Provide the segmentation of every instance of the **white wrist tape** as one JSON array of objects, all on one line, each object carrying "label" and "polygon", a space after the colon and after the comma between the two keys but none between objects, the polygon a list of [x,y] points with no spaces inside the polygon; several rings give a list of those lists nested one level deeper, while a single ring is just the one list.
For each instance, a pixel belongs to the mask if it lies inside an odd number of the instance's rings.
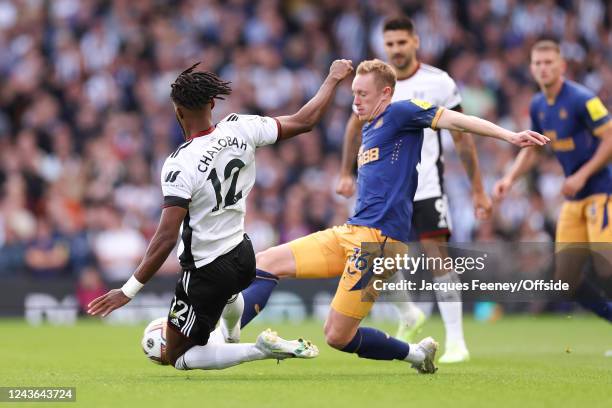
[{"label": "white wrist tape", "polygon": [[131,276],[129,280],[123,285],[121,289],[124,294],[131,299],[133,298],[144,285],[144,284],[140,283],[134,276]]}]

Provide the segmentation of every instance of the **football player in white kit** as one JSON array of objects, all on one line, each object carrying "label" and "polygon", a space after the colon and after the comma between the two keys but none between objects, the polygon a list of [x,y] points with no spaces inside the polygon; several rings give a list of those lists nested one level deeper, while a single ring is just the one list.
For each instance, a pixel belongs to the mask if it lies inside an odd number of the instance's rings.
[{"label": "football player in white kit", "polygon": [[231,114],[215,126],[211,119],[215,100],[231,93],[229,83],[209,72],[194,72],[197,63],[180,74],[172,85],[171,96],[177,118],[186,140],[164,163],[161,176],[164,203],[159,225],[142,261],[132,276],[121,289],[115,289],[89,303],[88,314],[105,316],[128,303],[166,260],[180,236],[178,251],[182,272],[178,280],[168,317],[167,341],[164,362],[180,369],[219,369],[249,361],[264,359],[311,358],[318,354],[317,347],[304,340],[286,341],[269,330],[262,332],[254,344],[226,344],[208,340],[226,305],[233,296],[249,286],[255,277],[255,255],[250,241],[244,230],[246,199],[255,182],[255,148],[310,131],[319,121],[333,98],[337,85],[353,71],[351,61],[337,60],[332,63],[329,74],[314,97],[295,114],[276,118]]},{"label": "football player in white kit", "polygon": [[[419,38],[415,31],[412,20],[406,17],[388,19],[383,26],[384,50],[398,77],[392,101],[418,99],[450,109],[461,111],[461,97],[454,81],[446,72],[418,61],[416,54],[419,47]],[[419,172],[418,185],[414,200],[413,227],[414,240],[419,240],[427,256],[446,256],[443,244],[447,242],[451,232],[451,223],[447,198],[444,192],[443,181],[444,166],[441,136],[441,130],[425,129]],[[446,331],[446,343],[445,352],[438,362],[449,363],[466,361],[470,358],[463,335],[461,298],[459,291],[436,291],[436,297]],[[477,218],[484,219],[490,217],[491,203],[483,188],[475,146],[471,135],[458,131],[451,131],[458,154],[466,170],[472,186],[472,196]],[[353,196],[355,189],[355,180],[352,173],[361,140],[361,130],[363,123],[353,114],[348,122],[346,130],[340,179],[337,186],[337,193],[347,197]],[[425,320],[425,314],[409,298],[405,302],[395,302],[400,312],[400,325],[396,337],[413,343]],[[457,279],[452,271],[434,271],[434,281],[443,282]]]}]

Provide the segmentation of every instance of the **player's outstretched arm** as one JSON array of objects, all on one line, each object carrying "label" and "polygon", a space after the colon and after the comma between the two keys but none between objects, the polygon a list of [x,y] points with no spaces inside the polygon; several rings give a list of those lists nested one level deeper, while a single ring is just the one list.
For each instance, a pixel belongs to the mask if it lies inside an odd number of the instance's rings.
[{"label": "player's outstretched arm", "polygon": [[487,219],[491,216],[492,206],[491,201],[484,190],[475,143],[471,134],[455,130],[451,130],[451,134],[459,157],[466,171],[472,187],[472,195],[475,211],[476,218],[482,220]]},{"label": "player's outstretched arm", "polygon": [[570,198],[575,196],[584,186],[590,177],[605,165],[612,159],[612,125],[608,125],[605,130],[600,136],[602,140],[591,159],[586,162],[573,174],[566,178],[561,191],[563,195]]},{"label": "player's outstretched arm", "polygon": [[104,317],[114,310],[123,306],[129,302],[143,286],[157,271],[162,265],[175,246],[180,227],[187,213],[187,209],[177,206],[171,206],[163,209],[159,225],[147,249],[144,257],[134,274],[121,289],[114,289],[92,301],[88,306],[88,314],[93,316],[100,315]]},{"label": "player's outstretched arm", "polygon": [[314,97],[309,101],[295,114],[276,118],[279,122],[281,130],[278,140],[286,139],[312,130],[322,117],[333,98],[336,89],[339,83],[349,75],[353,70],[351,60],[335,60],[332,64],[328,75]]},{"label": "player's outstretched arm", "polygon": [[363,125],[363,121],[360,121],[355,114],[351,114],[346,126],[344,137],[340,175],[336,189],[336,193],[347,198],[351,197],[355,191],[355,181],[352,173],[361,141],[361,129]]},{"label": "player's outstretched arm", "polygon": [[444,109],[436,125],[439,128],[462,131],[468,131],[483,136],[491,137],[506,141],[520,147],[535,146],[542,146],[549,142],[549,138],[536,132],[531,130],[527,130],[520,132],[512,132],[486,120],[447,109]]},{"label": "player's outstretched arm", "polygon": [[511,168],[507,174],[503,178],[496,182],[493,188],[493,195],[494,199],[499,200],[505,196],[516,180],[517,180],[530,170],[536,163],[539,155],[539,148],[534,146],[525,148],[520,151]]}]

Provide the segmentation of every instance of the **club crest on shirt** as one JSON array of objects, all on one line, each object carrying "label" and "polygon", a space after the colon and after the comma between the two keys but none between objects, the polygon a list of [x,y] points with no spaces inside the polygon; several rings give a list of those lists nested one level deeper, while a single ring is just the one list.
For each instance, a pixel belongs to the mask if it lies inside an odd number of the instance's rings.
[{"label": "club crest on shirt", "polygon": [[568,115],[568,111],[563,108],[562,107],[559,111],[559,118],[563,120],[567,119]]},{"label": "club crest on shirt", "polygon": [[384,122],[383,123],[383,118],[380,118],[375,124],[373,128],[373,129],[377,129],[381,127],[382,126]]},{"label": "club crest on shirt", "polygon": [[543,121],[545,117],[545,113],[542,111],[541,110],[538,114],[538,117],[540,121]]}]

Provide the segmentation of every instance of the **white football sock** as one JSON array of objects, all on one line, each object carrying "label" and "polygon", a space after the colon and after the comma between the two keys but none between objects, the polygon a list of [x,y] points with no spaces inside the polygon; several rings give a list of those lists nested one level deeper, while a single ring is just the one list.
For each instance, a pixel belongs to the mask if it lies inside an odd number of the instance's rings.
[{"label": "white football sock", "polygon": [[416,364],[423,362],[426,356],[422,349],[418,347],[418,344],[409,344],[409,352],[405,359],[405,361],[407,361],[413,363],[418,363]]},{"label": "white football sock", "polygon": [[207,344],[203,346],[195,346],[188,350],[188,351],[176,360],[175,368],[180,370],[201,369],[205,370],[222,369],[237,365],[246,362],[271,358],[268,354],[256,347],[255,343],[247,343],[243,344]]},{"label": "white football sock", "polygon": [[241,292],[229,300],[223,311],[220,320],[220,326],[227,342],[227,337],[231,337],[237,342],[240,340],[240,323],[244,308],[244,300]]},{"label": "white football sock", "polygon": [[220,327],[217,327],[212,333],[211,331],[207,344],[224,344],[225,342],[225,338],[222,332]]},{"label": "white football sock", "polygon": [[[441,316],[444,323],[446,334],[446,345],[455,344],[465,347],[464,336],[462,322],[462,305],[460,292],[457,290],[451,290],[443,291],[435,291]],[[433,278],[434,282],[441,283],[451,283],[459,281],[454,276],[454,271],[447,274]]]}]

